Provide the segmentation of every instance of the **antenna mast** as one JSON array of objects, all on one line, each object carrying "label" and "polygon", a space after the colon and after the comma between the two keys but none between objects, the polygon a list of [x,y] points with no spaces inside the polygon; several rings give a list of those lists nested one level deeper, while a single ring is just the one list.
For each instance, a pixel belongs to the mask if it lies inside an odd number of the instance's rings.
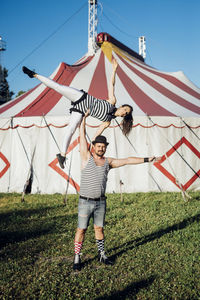
[{"label": "antenna mast", "polygon": [[0,65],[2,66],[1,56],[1,52],[6,50],[6,42],[4,41],[3,40],[1,36],[0,37]]},{"label": "antenna mast", "polygon": [[145,36],[140,36],[139,39],[139,53],[145,60],[146,56],[146,40]]},{"label": "antenna mast", "polygon": [[97,1],[99,0],[88,0],[88,7],[89,11],[88,16],[88,55],[94,55],[98,47],[96,43],[97,33]]}]

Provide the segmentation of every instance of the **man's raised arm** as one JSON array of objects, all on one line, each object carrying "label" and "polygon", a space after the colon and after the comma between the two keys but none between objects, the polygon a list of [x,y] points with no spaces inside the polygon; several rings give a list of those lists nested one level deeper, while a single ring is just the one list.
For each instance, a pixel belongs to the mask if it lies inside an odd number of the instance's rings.
[{"label": "man's raised arm", "polygon": [[89,159],[90,155],[90,153],[88,149],[88,146],[86,138],[86,130],[85,128],[86,118],[89,114],[89,111],[88,111],[83,118],[80,127],[80,155],[82,163],[82,168],[83,168]]}]

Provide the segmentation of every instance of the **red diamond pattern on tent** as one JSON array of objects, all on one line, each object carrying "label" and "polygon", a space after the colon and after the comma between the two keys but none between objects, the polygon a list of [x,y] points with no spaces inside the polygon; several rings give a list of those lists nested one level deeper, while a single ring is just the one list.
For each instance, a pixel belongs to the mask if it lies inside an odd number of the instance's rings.
[{"label": "red diamond pattern on tent", "polygon": [[[166,154],[166,156],[165,155],[162,157],[161,161],[157,162],[154,163],[155,166],[170,180],[180,189],[180,188],[176,181],[176,178],[162,166],[162,164],[167,158],[165,157],[169,157],[183,144],[185,144],[200,160],[200,152],[184,137],[182,137]],[[200,169],[183,185],[182,186],[183,190],[187,190],[190,186],[196,179],[200,177]]]},{"label": "red diamond pattern on tent", "polygon": [[[80,187],[77,183],[76,183],[72,177],[68,177],[70,176],[62,170],[57,164],[58,164],[58,160],[56,157],[50,164],[49,162],[49,166],[60,175],[65,179],[67,180],[65,181],[69,181],[69,182],[79,193]],[[80,137],[79,137],[72,143],[71,143],[68,149],[67,154],[73,150],[80,142]]]},{"label": "red diamond pattern on tent", "polygon": [[10,166],[10,164],[6,157],[4,156],[2,152],[0,152],[0,157],[3,161],[5,163],[5,167],[0,171],[0,178],[6,173]]}]

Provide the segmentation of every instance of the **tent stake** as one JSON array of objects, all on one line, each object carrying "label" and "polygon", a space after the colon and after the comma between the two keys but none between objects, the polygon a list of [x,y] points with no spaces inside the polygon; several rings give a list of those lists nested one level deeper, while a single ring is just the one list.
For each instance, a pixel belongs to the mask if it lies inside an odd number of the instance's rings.
[{"label": "tent stake", "polygon": [[120,199],[122,203],[123,201],[123,196],[122,187],[124,184],[121,179],[120,182]]}]

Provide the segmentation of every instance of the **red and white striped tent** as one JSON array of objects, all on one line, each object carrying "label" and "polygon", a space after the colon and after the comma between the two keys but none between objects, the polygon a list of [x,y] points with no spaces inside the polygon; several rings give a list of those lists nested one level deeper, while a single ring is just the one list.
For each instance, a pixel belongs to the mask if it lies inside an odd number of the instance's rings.
[{"label": "red and white striped tent", "polygon": [[[108,96],[108,86],[112,69],[110,61],[113,55],[117,60],[119,65],[116,77],[115,92],[118,106],[126,103],[132,105],[134,110],[134,122],[133,129],[128,138],[124,137],[117,123],[113,120],[111,126],[104,132],[110,143],[107,150],[107,156],[119,157],[136,156],[146,157],[154,155],[164,156],[160,163],[129,166],[110,171],[107,192],[119,192],[122,188],[124,192],[155,191],[200,190],[200,89],[193,84],[181,71],[168,73],[157,70],[145,64],[142,57],[107,34],[103,33],[98,35],[99,48],[93,56],[86,55],[73,65],[61,63],[50,77],[59,83],[81,89],[98,98],[105,100]],[[80,173],[80,163],[78,129],[75,134],[69,149],[67,164],[64,170],[60,170],[56,157],[59,147],[62,143],[68,122],[70,103],[66,98],[41,84],[37,86],[21,96],[1,106],[0,113],[0,192],[22,192],[25,184],[31,177],[32,183],[31,193],[65,193],[66,189],[70,194],[79,191]],[[87,120],[87,135],[91,138],[100,122],[90,117]]]}]

